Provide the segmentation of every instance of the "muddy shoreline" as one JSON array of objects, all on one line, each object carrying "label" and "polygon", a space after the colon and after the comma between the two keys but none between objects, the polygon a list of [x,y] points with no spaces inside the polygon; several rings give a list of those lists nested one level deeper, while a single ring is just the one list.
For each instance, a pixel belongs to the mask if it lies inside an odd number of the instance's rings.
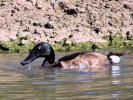
[{"label": "muddy shoreline", "polygon": [[[55,50],[66,50],[87,49],[91,49],[93,45],[97,45],[97,48],[105,48],[111,46],[117,48],[132,48],[133,46],[132,40],[133,40],[133,0],[57,0],[54,5],[54,9],[51,5],[51,0],[1,0],[0,3],[0,41],[0,50],[15,51],[19,52],[23,51],[28,52],[32,47],[32,46],[39,42],[45,41],[54,46]],[[113,38],[110,41],[110,35]],[[118,37],[116,41],[117,35]]]}]

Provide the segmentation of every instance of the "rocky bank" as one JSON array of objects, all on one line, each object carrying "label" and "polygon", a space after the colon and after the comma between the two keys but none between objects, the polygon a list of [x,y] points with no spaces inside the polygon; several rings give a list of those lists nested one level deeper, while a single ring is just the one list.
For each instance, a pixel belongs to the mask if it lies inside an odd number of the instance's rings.
[{"label": "rocky bank", "polygon": [[69,43],[74,42],[85,42],[89,41],[98,42],[106,42],[102,38],[108,35],[112,34],[116,34],[120,33],[124,38],[127,35],[133,35],[133,0],[57,0],[54,5],[54,7],[52,7],[51,2],[53,1],[49,0],[0,0],[0,41],[7,41],[11,38],[12,39],[16,39],[20,37],[24,37],[27,36],[30,40],[38,42],[43,41],[48,42],[51,44],[53,44],[60,41],[64,38],[69,38]]}]

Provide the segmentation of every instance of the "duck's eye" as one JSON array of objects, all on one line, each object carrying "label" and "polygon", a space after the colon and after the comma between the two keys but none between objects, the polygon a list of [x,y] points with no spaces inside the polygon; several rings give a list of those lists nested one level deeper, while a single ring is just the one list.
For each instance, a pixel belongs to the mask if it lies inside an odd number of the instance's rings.
[{"label": "duck's eye", "polygon": [[39,46],[38,49],[41,49],[41,46]]}]

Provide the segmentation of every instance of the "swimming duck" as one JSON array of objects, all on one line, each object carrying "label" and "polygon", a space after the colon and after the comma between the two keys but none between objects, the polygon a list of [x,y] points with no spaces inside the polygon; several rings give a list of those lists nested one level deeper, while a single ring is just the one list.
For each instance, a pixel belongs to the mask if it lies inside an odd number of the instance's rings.
[{"label": "swimming duck", "polygon": [[[30,53],[25,60],[21,62],[21,66],[22,64],[23,66],[33,61],[37,58],[41,57],[45,58],[41,66],[41,67],[50,68],[58,67],[63,68],[69,68],[86,67],[94,67],[103,66],[107,64],[115,64],[120,62],[121,56],[122,56],[128,53],[129,52],[116,53],[110,52],[108,53],[110,54],[106,55],[99,53],[86,51],[73,53],[62,57],[56,61],[55,60],[55,54],[53,49],[49,44],[45,42],[41,42],[36,45],[35,46],[31,51]],[[45,66],[46,61],[47,62],[49,62],[49,65]]]}]

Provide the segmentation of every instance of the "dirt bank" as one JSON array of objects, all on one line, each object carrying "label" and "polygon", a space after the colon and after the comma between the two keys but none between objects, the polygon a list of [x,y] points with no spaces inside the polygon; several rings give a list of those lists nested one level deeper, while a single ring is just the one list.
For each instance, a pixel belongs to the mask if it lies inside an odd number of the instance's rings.
[{"label": "dirt bank", "polygon": [[126,34],[133,35],[133,0],[58,0],[55,2],[54,9],[51,5],[51,0],[0,0],[0,40],[7,41],[10,39],[8,38],[16,39],[23,36],[28,36],[29,39],[37,42],[44,41],[53,44],[63,39],[64,37],[66,38],[70,37],[68,42],[84,42],[88,41],[99,42],[104,42],[106,41],[101,38],[110,34],[115,34],[120,33],[125,38]]}]

